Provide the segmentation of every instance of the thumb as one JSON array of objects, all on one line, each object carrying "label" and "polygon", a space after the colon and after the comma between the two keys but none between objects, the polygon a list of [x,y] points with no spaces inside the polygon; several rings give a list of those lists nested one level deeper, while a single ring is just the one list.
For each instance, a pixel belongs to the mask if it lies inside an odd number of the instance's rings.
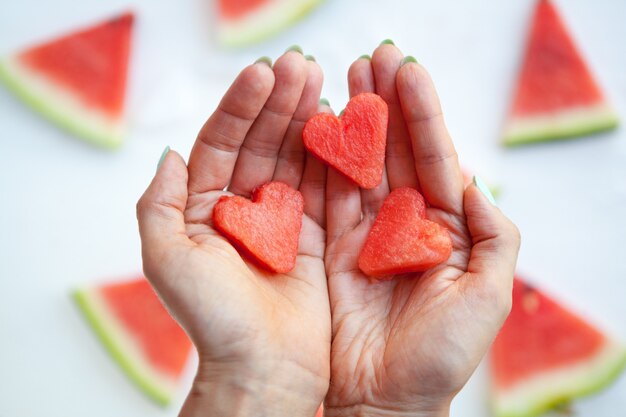
[{"label": "thumb", "polygon": [[184,161],[178,153],[170,151],[168,146],[164,152],[154,178],[137,204],[137,216],[142,246],[142,256],[144,263],[144,272],[150,280],[160,275],[158,270],[172,258],[174,250],[177,246],[191,244],[186,234],[184,219],[184,211],[187,203],[188,193],[187,188],[188,172]]},{"label": "thumb", "polygon": [[466,280],[466,285],[471,286],[470,291],[478,292],[479,298],[496,303],[506,318],[510,308],[510,303],[513,280],[520,243],[520,234],[517,228],[495,205],[490,192],[483,182],[479,178],[474,177],[473,183],[466,188],[464,195],[464,209],[467,221],[467,225],[472,239],[472,246],[468,268],[468,272],[473,275],[472,279]]}]

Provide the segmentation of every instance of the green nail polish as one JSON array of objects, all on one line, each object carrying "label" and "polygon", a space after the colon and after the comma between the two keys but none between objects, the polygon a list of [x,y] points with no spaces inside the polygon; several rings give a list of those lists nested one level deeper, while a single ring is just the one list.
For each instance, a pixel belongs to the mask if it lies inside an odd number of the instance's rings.
[{"label": "green nail polish", "polygon": [[386,44],[391,45],[395,45],[395,43],[390,39],[387,39],[383,40],[380,44],[380,45],[384,45]]},{"label": "green nail polish", "polygon": [[266,56],[262,56],[255,61],[254,64],[262,63],[267,64],[271,69],[272,65],[272,59]]},{"label": "green nail polish", "polygon": [[487,198],[493,205],[497,205],[494,198],[489,188],[480,177],[474,175],[473,179],[473,183]]},{"label": "green nail polish", "polygon": [[418,63],[418,61],[412,56],[406,56],[401,62],[401,66],[402,66],[409,63]]},{"label": "green nail polish", "polygon": [[288,48],[287,48],[285,52],[296,52],[302,54],[303,54],[303,52],[302,48],[298,45],[293,45]]},{"label": "green nail polish", "polygon": [[166,147],[162,153],[157,165],[157,173],[161,166],[170,150],[170,146],[166,146]]},{"label": "green nail polish", "polygon": [[367,54],[363,54],[365,55],[361,55],[358,59],[365,59],[369,61],[371,61],[371,56]]},{"label": "green nail polish", "polygon": [[330,107],[330,105],[329,100],[325,98],[321,98],[319,102],[320,105],[324,105]]},{"label": "green nail polish", "polygon": [[314,56],[310,55],[305,55],[304,58],[309,61],[316,62],[316,58],[315,60]]},{"label": "green nail polish", "polygon": [[343,115],[345,111],[345,109],[341,110],[338,116],[340,117],[343,116]]}]

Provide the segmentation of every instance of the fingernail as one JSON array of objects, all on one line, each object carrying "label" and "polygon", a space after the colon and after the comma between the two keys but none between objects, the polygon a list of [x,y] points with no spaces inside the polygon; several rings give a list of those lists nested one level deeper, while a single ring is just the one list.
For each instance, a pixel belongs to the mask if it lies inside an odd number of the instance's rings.
[{"label": "fingernail", "polygon": [[262,63],[267,64],[271,69],[272,65],[272,59],[266,56],[262,56],[255,61],[254,64]]},{"label": "fingernail", "polygon": [[418,63],[418,61],[412,56],[406,56],[401,62],[401,66],[402,66],[409,63]]},{"label": "fingernail", "polygon": [[170,150],[170,146],[166,146],[166,147],[162,153],[157,165],[157,173],[158,171],[166,157]]},{"label": "fingernail", "polygon": [[391,45],[395,45],[395,43],[390,39],[386,39],[382,41],[379,46],[387,44]]},{"label": "fingernail", "polygon": [[365,55],[361,55],[358,59],[365,59],[371,61],[371,56],[367,54],[363,54]]},{"label": "fingernail", "polygon": [[340,117],[343,116],[343,115],[345,111],[345,109],[341,110],[338,116]]},{"label": "fingernail", "polygon": [[316,58],[315,60],[314,56],[310,55],[305,55],[304,58],[309,61],[316,62]]},{"label": "fingernail", "polygon": [[325,98],[321,98],[319,102],[320,105],[325,105],[329,107],[330,107],[330,105],[329,100]]},{"label": "fingernail", "polygon": [[302,54],[303,54],[303,52],[302,48],[298,45],[293,45],[288,48],[287,48],[285,52],[296,52]]},{"label": "fingernail", "polygon": [[473,183],[487,198],[493,205],[497,205],[496,204],[495,200],[489,188],[480,177],[479,177],[475,175],[473,177]]}]

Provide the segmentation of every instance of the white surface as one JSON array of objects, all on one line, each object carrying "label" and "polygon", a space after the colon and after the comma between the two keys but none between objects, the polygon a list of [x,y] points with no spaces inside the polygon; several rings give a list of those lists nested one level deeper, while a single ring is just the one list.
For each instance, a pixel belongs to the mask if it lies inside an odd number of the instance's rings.
[{"label": "white surface", "polygon": [[[152,177],[162,149],[167,145],[187,156],[196,133],[240,68],[262,55],[276,57],[294,42],[316,57],[327,75],[323,94],[338,111],[347,101],[346,70],[353,59],[372,50],[383,38],[392,38],[405,53],[411,54],[430,69],[439,90],[449,127],[465,166],[501,187],[500,207],[518,223],[524,238],[518,267],[532,281],[540,284],[626,341],[626,242],[626,129],[591,138],[508,150],[498,147],[498,133],[507,107],[532,5],[528,0],[468,2],[453,1],[347,0],[328,1],[298,26],[269,41],[241,51],[221,51],[214,45],[207,0],[172,1],[25,0],[3,4],[0,14],[0,56],[50,36],[99,19],[133,5],[138,13],[129,96],[130,137],[122,149],[112,154],[83,144],[36,116],[0,87],[0,201],[0,416],[175,416],[188,386],[183,387],[176,403],[162,411],[135,390],[103,351],[68,297],[72,287],[133,275],[141,268],[134,204]],[[626,1],[557,0],[560,7],[596,73],[622,117],[626,119]],[[578,417],[613,417],[626,410],[626,376],[609,389],[574,406]],[[454,402],[452,416],[486,416],[487,374],[482,366]]]}]

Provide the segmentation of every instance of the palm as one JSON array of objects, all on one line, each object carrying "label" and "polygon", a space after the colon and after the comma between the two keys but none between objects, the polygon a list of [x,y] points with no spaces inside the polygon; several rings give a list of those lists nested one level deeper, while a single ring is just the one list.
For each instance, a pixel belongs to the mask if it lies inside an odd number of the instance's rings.
[{"label": "palm", "polygon": [[[429,208],[429,218],[440,217],[438,221],[451,231],[455,245],[454,251],[447,263],[423,274],[406,274],[375,283],[357,269],[358,248],[362,246],[372,223],[371,219],[366,219],[356,228],[328,246],[329,285],[333,302],[333,322],[334,336],[332,350],[333,389],[342,393],[351,393],[341,401],[355,404],[367,399],[392,408],[418,395],[433,399],[433,394],[449,393],[460,388],[473,369],[456,367],[458,386],[451,386],[449,380],[439,380],[441,375],[449,376],[450,363],[457,359],[476,354],[462,344],[448,344],[444,355],[439,346],[450,334],[457,335],[459,330],[454,328],[456,322],[467,328],[466,316],[465,305],[458,302],[458,294],[455,283],[466,270],[471,240],[461,219],[442,215],[439,210]],[[351,259],[355,267],[344,272],[333,272],[337,256]],[[453,219],[445,223],[444,218]]]},{"label": "palm", "polygon": [[[211,191],[190,197],[185,212],[186,230],[189,237],[196,245],[191,247],[189,256],[183,258],[191,279],[197,281],[186,296],[194,299],[184,301],[185,305],[196,306],[197,310],[191,312],[191,321],[197,320],[199,326],[211,326],[212,332],[196,332],[204,338],[196,341],[196,345],[215,355],[225,355],[231,358],[249,357],[251,350],[272,347],[268,351],[279,352],[285,346],[298,347],[292,351],[287,350],[287,357],[310,370],[315,370],[327,360],[327,350],[309,340],[329,341],[328,329],[329,313],[323,255],[325,234],[322,228],[307,216],[304,216],[298,255],[295,268],[287,274],[271,274],[259,268],[241,256],[231,244],[213,229],[211,218],[212,208],[220,197],[228,193],[220,191]],[[237,294],[232,297],[225,297],[218,303],[213,302],[216,294]],[[211,287],[203,291],[196,291],[206,281],[211,282]],[[205,275],[217,275],[224,278],[215,280]],[[307,328],[307,332],[300,331],[303,326]],[[207,265],[214,266],[207,271]]]},{"label": "palm", "polygon": [[[328,232],[326,266],[332,314],[331,383],[326,402],[329,411],[358,406],[381,410],[414,411],[421,405],[446,403],[463,386],[480,360],[504,318],[507,302],[495,306],[503,298],[491,297],[496,292],[491,284],[485,286],[485,278],[471,272],[481,261],[474,256],[475,249],[491,236],[480,236],[474,224],[469,224],[464,205],[464,184],[454,148],[444,126],[438,99],[428,75],[419,65],[399,66],[403,55],[393,45],[381,45],[370,60],[358,59],[349,70],[350,96],[369,91],[379,94],[390,105],[385,176],[381,185],[372,190],[361,190],[336,173],[329,172],[327,191]],[[381,205],[391,190],[405,186],[419,189],[430,204],[426,216],[448,228],[453,242],[453,252],[447,262],[421,274],[406,274],[381,281],[369,279],[358,268],[358,256]],[[501,294],[505,294],[508,281],[504,279]]]},{"label": "palm", "polygon": [[[305,121],[317,111],[322,81],[321,68],[296,52],[288,52],[278,59],[273,68],[261,63],[251,65],[242,71],[200,132],[186,167],[179,155],[169,156],[142,200],[152,201],[153,222],[141,221],[142,201],[138,206],[144,253],[144,270],[172,312],[190,335],[199,351],[200,361],[213,364],[238,364],[237,369],[249,369],[253,363],[263,363],[263,369],[255,378],[265,380],[276,374],[295,379],[290,389],[307,382],[310,407],[313,411],[325,393],[329,377],[330,315],[323,257],[325,245],[323,191],[317,184],[325,182],[326,170],[319,162],[307,158],[301,140],[301,131]],[[239,254],[235,248],[212,228],[212,210],[218,199],[225,194],[249,196],[256,187],[270,181],[281,181],[301,191],[304,198],[305,209],[295,268],[286,275],[272,274],[256,267]]]}]

